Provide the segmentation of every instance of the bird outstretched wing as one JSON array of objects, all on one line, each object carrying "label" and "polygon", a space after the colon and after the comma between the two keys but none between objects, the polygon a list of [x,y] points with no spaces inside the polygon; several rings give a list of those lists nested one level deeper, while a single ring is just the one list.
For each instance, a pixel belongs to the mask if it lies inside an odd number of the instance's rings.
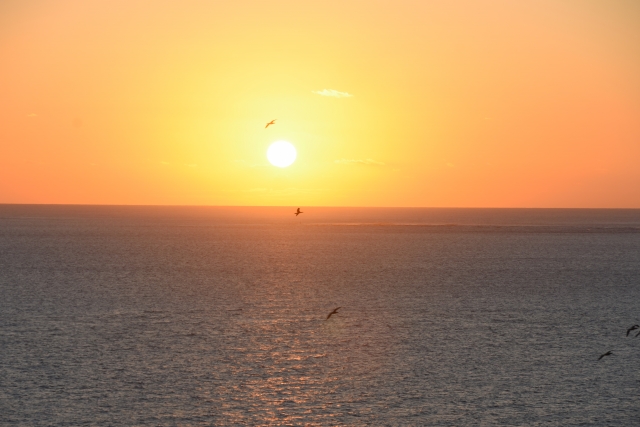
[{"label": "bird outstretched wing", "polygon": [[333,314],[337,314],[339,309],[343,307],[338,307],[335,309],[330,313],[329,314],[325,320],[328,320]]},{"label": "bird outstretched wing", "polygon": [[601,355],[598,359],[599,360],[601,360],[603,357],[608,356],[613,354],[612,351],[609,351]]}]

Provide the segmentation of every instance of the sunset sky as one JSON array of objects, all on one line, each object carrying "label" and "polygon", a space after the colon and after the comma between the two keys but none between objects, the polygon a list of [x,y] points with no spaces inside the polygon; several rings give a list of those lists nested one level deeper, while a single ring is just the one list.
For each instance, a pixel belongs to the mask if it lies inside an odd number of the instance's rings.
[{"label": "sunset sky", "polygon": [[[0,2],[0,203],[352,206],[499,207],[640,207],[640,0],[252,0],[173,0],[4,0]],[[270,143],[286,139],[297,148],[297,160],[286,169],[272,166],[265,155]],[[277,124],[264,129],[273,118]]]}]

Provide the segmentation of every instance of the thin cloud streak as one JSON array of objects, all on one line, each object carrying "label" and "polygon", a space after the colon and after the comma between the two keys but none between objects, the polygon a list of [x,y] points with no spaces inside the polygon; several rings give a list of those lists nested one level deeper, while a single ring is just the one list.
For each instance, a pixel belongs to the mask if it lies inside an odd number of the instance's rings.
[{"label": "thin cloud streak", "polygon": [[338,159],[334,161],[334,163],[339,164],[347,165],[356,164],[372,166],[386,166],[385,162],[380,162],[369,158],[367,159],[349,159],[341,158],[343,159]]},{"label": "thin cloud streak", "polygon": [[349,97],[353,97],[353,95],[346,92],[342,92],[331,89],[324,89],[321,91],[311,91],[314,93],[323,96],[341,98]]},{"label": "thin cloud streak", "polygon": [[278,197],[283,196],[289,196],[304,195],[315,194],[324,192],[329,191],[329,189],[317,188],[305,188],[291,187],[280,189],[276,189],[261,187],[253,188],[246,190],[242,190],[245,192],[276,196]]}]

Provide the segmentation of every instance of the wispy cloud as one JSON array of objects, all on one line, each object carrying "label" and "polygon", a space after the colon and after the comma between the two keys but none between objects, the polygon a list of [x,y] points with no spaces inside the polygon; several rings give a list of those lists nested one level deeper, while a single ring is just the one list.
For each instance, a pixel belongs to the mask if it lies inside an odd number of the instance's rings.
[{"label": "wispy cloud", "polygon": [[346,92],[342,92],[331,89],[324,89],[321,91],[311,91],[314,93],[322,96],[335,97],[337,98],[352,97],[353,95]]},{"label": "wispy cloud", "polygon": [[254,188],[243,191],[245,192],[262,194],[266,195],[279,197],[284,196],[298,196],[321,193],[329,190],[330,189],[314,188],[304,188],[292,187],[279,189],[275,189],[262,187]]},{"label": "wispy cloud", "polygon": [[30,113],[30,114],[25,115],[28,117],[37,117],[38,115],[34,113]]},{"label": "wispy cloud", "polygon": [[372,166],[385,166],[387,165],[383,162],[377,161],[369,158],[367,159],[346,159],[342,158],[342,159],[335,160],[334,163],[339,164],[347,165],[356,164]]}]

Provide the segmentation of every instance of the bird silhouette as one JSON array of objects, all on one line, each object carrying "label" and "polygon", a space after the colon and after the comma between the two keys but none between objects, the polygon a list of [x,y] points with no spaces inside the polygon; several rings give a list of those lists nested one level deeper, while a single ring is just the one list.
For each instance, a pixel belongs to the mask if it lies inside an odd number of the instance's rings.
[{"label": "bird silhouette", "polygon": [[626,336],[629,336],[630,332],[636,329],[640,328],[640,325],[636,324],[632,326],[627,330]]},{"label": "bird silhouette", "polygon": [[333,314],[337,314],[339,309],[342,307],[338,307],[336,308],[330,313],[329,314],[325,320],[328,320]]},{"label": "bird silhouette", "polygon": [[615,355],[611,352],[613,351],[607,351],[607,352],[601,355],[598,359],[599,360],[600,360],[604,357],[606,356]]},{"label": "bird silhouette", "polygon": [[276,120],[278,119],[273,119],[273,120],[267,123],[265,127],[265,129],[269,127],[270,125],[274,125]]},{"label": "bird silhouette", "polygon": [[301,211],[300,208],[297,208],[297,211],[293,214],[297,216],[300,215],[298,214],[305,213]]}]

